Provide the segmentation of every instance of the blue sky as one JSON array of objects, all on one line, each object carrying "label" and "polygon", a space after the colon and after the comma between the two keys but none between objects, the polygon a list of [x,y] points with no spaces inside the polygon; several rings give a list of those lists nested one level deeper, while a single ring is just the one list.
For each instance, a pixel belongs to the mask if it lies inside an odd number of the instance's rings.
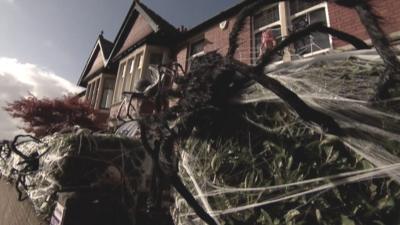
[{"label": "blue sky", "polygon": [[[133,0],[0,0],[0,57],[16,59],[20,62],[33,64],[52,72],[72,82],[76,83],[88,56],[100,31],[104,29],[105,37],[113,41],[116,34]],[[176,26],[183,25],[190,27],[199,23],[225,9],[239,2],[240,0],[143,0],[141,1]]]}]

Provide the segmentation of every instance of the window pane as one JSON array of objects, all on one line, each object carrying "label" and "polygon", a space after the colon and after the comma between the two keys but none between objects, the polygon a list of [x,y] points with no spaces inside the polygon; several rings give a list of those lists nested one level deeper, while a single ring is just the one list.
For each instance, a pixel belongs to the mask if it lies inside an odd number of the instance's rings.
[{"label": "window pane", "polygon": [[[321,49],[329,48],[330,46],[329,36],[328,34],[320,33],[316,33],[312,35],[313,41],[315,45],[314,47],[318,50],[318,48]],[[325,25],[327,25],[325,11],[325,9],[319,9],[321,10],[314,11],[310,13],[310,24],[317,22],[324,22]]]},{"label": "window pane", "polygon": [[[324,49],[330,48],[330,42],[328,34],[318,33],[314,33],[294,43],[295,53],[299,55],[303,55]],[[292,21],[293,28],[294,32],[305,28],[309,25],[316,22],[323,22],[327,25],[326,18],[326,13],[325,8],[322,8],[303,15],[298,17]]]},{"label": "window pane", "polygon": [[272,23],[279,21],[280,17],[279,16],[279,10],[278,5],[277,5],[270,8],[266,9],[259,13],[254,16],[254,29],[256,29],[256,30],[265,26]]},{"label": "window pane", "polygon": [[196,42],[191,45],[190,54],[190,56],[192,56],[201,52],[204,50],[204,39],[201,40]]},{"label": "window pane", "polygon": [[100,107],[102,109],[107,109],[111,107],[111,101],[112,99],[115,82],[113,79],[105,79],[104,82],[103,90]]},{"label": "window pane", "polygon": [[119,70],[117,80],[118,78],[116,88],[115,102],[120,102],[118,101],[122,100],[122,93],[124,82],[124,77],[125,79],[124,72],[126,64],[121,64]]},{"label": "window pane", "polygon": [[[272,49],[274,46],[282,41],[281,31],[281,27],[279,26],[273,26],[275,27],[268,28],[261,32],[256,33],[255,36],[255,59],[253,63],[261,56],[261,53],[268,49]],[[279,54],[275,56],[274,57],[273,61],[280,61],[282,58],[282,56],[283,55]]]},{"label": "window pane", "polygon": [[[308,36],[299,40],[294,43],[295,53],[301,55],[312,52],[311,51],[310,40],[310,36]],[[298,31],[302,29],[303,29],[309,25],[308,16],[307,14],[297,18],[292,21],[293,29],[294,32]]]},{"label": "window pane", "polygon": [[93,93],[93,95],[91,99],[91,105],[94,106],[95,106],[95,105],[97,101],[97,96],[99,84],[99,83],[98,79],[97,81],[95,81]]},{"label": "window pane", "polygon": [[124,86],[124,90],[122,91],[130,91],[130,84],[132,77],[132,73],[130,72],[132,67],[133,61],[132,57],[131,59],[128,60],[128,62],[125,73],[126,75],[125,74]]},{"label": "window pane", "polygon": [[296,13],[300,12],[306,9],[318,4],[322,2],[321,0],[310,0],[306,1],[302,0],[291,0],[290,3],[290,14],[292,15]]}]

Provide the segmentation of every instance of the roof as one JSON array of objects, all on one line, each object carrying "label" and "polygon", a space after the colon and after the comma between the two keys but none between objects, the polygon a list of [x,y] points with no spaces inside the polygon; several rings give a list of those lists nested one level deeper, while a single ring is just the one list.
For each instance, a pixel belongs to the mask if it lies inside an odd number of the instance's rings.
[{"label": "roof", "polygon": [[104,56],[106,60],[108,59],[110,55],[114,45],[113,44],[112,42],[104,38],[103,35],[100,35],[99,38],[100,45],[102,48]]},{"label": "roof", "polygon": [[174,26],[164,19],[159,15],[142,3],[140,2],[139,1],[137,9],[140,10],[140,9],[144,11],[150,18],[152,20],[157,24],[159,25],[160,30],[167,32],[178,32],[178,31]]},{"label": "roof", "polygon": [[[128,35],[132,26],[140,15],[145,19],[149,26],[151,26],[153,33],[161,34],[164,36],[173,37],[179,35],[180,33],[176,28],[156,13],[150,9],[142,3],[134,1],[126,16],[122,25],[118,33],[114,42],[115,43],[110,56],[108,60],[113,59],[118,54],[118,50],[120,49]],[[146,40],[140,40],[130,47],[135,47],[136,45],[140,45]],[[151,35],[147,35],[144,39],[145,39]]]},{"label": "roof", "polygon": [[80,86],[85,87],[86,85],[84,78],[86,77],[91,70],[92,66],[97,58],[99,52],[100,53],[102,57],[103,64],[101,68],[102,69],[107,67],[107,61],[110,56],[111,52],[113,48],[113,43],[104,38],[103,33],[102,31],[100,35],[99,33],[98,39],[97,39],[90,55],[87,61],[79,79],[78,84]]}]

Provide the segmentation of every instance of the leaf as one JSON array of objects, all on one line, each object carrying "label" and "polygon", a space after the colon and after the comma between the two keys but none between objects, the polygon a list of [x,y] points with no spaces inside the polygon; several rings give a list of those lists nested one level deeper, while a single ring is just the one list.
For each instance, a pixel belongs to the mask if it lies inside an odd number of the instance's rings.
[{"label": "leaf", "polygon": [[294,209],[295,210],[290,210],[290,211],[286,213],[285,218],[285,220],[287,224],[291,222],[295,217],[301,214],[298,210]]},{"label": "leaf", "polygon": [[355,222],[348,217],[344,215],[341,215],[341,224],[344,225],[355,225]]}]

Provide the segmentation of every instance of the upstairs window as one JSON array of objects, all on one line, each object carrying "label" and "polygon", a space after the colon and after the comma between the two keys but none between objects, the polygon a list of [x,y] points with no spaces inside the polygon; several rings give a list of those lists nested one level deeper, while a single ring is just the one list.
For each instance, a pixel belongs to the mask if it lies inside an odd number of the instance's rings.
[{"label": "upstairs window", "polygon": [[[254,41],[252,53],[252,58],[251,62],[255,64],[263,52],[276,46],[282,40],[281,29],[280,21],[279,8],[278,4],[271,5],[266,7],[268,8],[263,9],[253,16],[253,30],[254,28],[253,39]],[[282,59],[282,55],[277,55],[274,59],[274,61],[279,61]]]},{"label": "upstairs window", "polygon": [[204,39],[202,39],[200,40],[195,42],[191,44],[190,49],[190,57],[192,58],[198,56],[202,54],[204,54],[204,45],[205,47],[204,41],[205,43]]},{"label": "upstairs window", "polygon": [[[331,48],[330,38],[328,34],[318,33],[314,33],[294,43],[295,54],[299,56],[303,56],[307,54],[312,54],[327,50]],[[322,2],[319,6],[310,8],[298,13],[294,16],[292,16],[292,29],[294,32],[303,29],[309,25],[318,22],[322,22],[326,25],[328,25],[327,21],[326,4]]]},{"label": "upstairs window", "polygon": [[263,10],[254,16],[254,29],[257,30],[266,26],[269,24],[276,22],[280,20],[278,5],[275,5],[273,6]]},{"label": "upstairs window", "polygon": [[100,108],[103,109],[109,109],[111,106],[112,102],[112,98],[115,84],[115,80],[110,78],[106,79],[104,79],[103,90],[103,91],[100,104]]},{"label": "upstairs window", "polygon": [[290,15],[293,15],[299,12],[303,11],[321,3],[323,1],[319,0],[310,0],[306,1],[302,0],[291,0],[290,3]]},{"label": "upstairs window", "polygon": [[189,53],[187,68],[187,70],[191,70],[189,69],[191,68],[193,59],[199,56],[204,55],[205,51],[204,52],[205,43],[205,39],[200,39],[190,44]]}]

